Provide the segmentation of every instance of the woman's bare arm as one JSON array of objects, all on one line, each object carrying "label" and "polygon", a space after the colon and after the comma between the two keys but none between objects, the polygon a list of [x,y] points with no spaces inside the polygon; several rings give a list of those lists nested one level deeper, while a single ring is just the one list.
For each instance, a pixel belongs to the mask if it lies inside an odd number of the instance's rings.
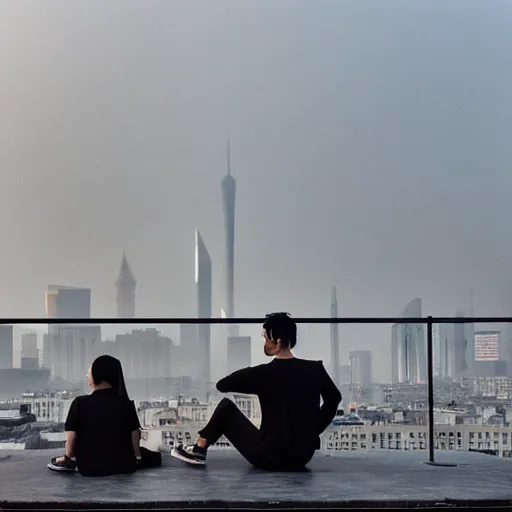
[{"label": "woman's bare arm", "polygon": [[139,459],[141,457],[140,448],[141,432],[139,429],[132,431],[131,436],[132,440],[132,444],[135,456]]}]

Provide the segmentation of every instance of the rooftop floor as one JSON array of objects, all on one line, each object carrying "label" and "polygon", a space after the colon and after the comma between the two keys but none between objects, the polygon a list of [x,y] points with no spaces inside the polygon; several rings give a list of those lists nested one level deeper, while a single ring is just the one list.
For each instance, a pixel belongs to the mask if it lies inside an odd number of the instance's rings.
[{"label": "rooftop floor", "polygon": [[188,506],[224,502],[229,506],[258,508],[271,502],[289,502],[294,506],[328,502],[332,505],[348,506],[348,501],[358,501],[351,506],[388,506],[398,501],[409,507],[417,505],[432,506],[448,500],[491,500],[496,506],[500,500],[512,500],[512,461],[481,454],[460,452],[441,452],[437,454],[438,461],[458,463],[459,467],[435,467],[425,464],[426,452],[348,452],[333,456],[317,454],[309,466],[310,471],[302,473],[269,473],[254,469],[237,453],[230,451],[210,452],[207,468],[191,468],[165,454],[163,467],[156,470],[148,470],[132,475],[98,479],[52,473],[45,466],[50,457],[60,453],[53,451],[0,451],[0,510],[20,508],[57,508],[67,502],[67,508],[81,509],[100,503],[111,508],[143,508],[142,503],[162,509]]}]

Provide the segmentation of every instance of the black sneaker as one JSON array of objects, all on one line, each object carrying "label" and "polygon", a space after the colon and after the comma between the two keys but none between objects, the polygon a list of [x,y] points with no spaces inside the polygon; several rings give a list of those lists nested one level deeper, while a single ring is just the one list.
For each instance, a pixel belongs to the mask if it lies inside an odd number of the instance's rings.
[{"label": "black sneaker", "polygon": [[76,462],[71,459],[65,456],[63,461],[56,461],[61,457],[56,457],[51,459],[50,463],[46,466],[53,471],[60,472],[75,473],[77,470]]},{"label": "black sneaker", "polygon": [[185,447],[181,444],[171,450],[171,456],[182,461],[192,465],[206,465],[206,451],[202,452],[197,451],[194,446]]}]

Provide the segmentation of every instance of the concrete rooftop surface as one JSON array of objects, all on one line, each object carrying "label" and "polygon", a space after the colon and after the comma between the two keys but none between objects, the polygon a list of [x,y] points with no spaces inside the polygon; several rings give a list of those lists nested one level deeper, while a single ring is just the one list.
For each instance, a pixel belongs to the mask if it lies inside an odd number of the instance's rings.
[{"label": "concrete rooftop surface", "polygon": [[309,466],[309,471],[301,473],[271,473],[254,469],[235,451],[211,451],[206,468],[189,467],[165,454],[163,468],[141,471],[137,474],[102,478],[86,478],[77,474],[69,475],[50,472],[45,466],[49,458],[62,453],[53,451],[0,451],[0,510],[37,510],[55,508],[80,510],[98,508],[132,510],[150,508],[168,509],[201,508],[223,506],[227,508],[322,508],[336,506],[342,508],[384,508],[400,505],[405,508],[456,506],[460,500],[467,500],[466,505],[476,506],[483,500],[488,500],[487,505],[509,508],[512,503],[512,461],[475,453],[458,452],[438,452],[435,457],[441,462],[457,463],[458,467],[436,467],[425,464],[427,452],[347,452],[329,456],[318,452]]}]

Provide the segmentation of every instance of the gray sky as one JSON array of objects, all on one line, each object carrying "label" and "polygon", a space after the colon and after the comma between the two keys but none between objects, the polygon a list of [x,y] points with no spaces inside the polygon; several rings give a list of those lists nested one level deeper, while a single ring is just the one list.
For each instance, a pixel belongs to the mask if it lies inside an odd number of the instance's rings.
[{"label": "gray sky", "polygon": [[[3,316],[44,316],[44,289],[49,282],[92,286],[94,316],[115,315],[115,279],[124,247],[138,280],[137,311],[140,316],[195,316],[193,255],[194,229],[200,228],[214,263],[214,312],[221,306],[223,241],[220,181],[226,169],[226,142],[231,133],[232,169],[238,185],[236,232],[236,313],[258,317],[271,310],[287,310],[296,315],[324,316],[329,313],[330,287],[337,283],[340,316],[397,315],[415,295],[424,298],[424,314],[450,315],[469,302],[469,288],[474,286],[476,311],[481,314],[510,313],[512,232],[509,221],[512,178],[512,30],[512,3],[506,0],[411,1],[319,0],[46,1],[3,0],[0,4],[0,150],[1,310]],[[374,371],[378,378],[389,376],[390,328],[358,326],[342,329],[342,356],[355,347],[375,350]],[[300,354],[324,359],[328,354],[328,327],[303,328]]]}]

